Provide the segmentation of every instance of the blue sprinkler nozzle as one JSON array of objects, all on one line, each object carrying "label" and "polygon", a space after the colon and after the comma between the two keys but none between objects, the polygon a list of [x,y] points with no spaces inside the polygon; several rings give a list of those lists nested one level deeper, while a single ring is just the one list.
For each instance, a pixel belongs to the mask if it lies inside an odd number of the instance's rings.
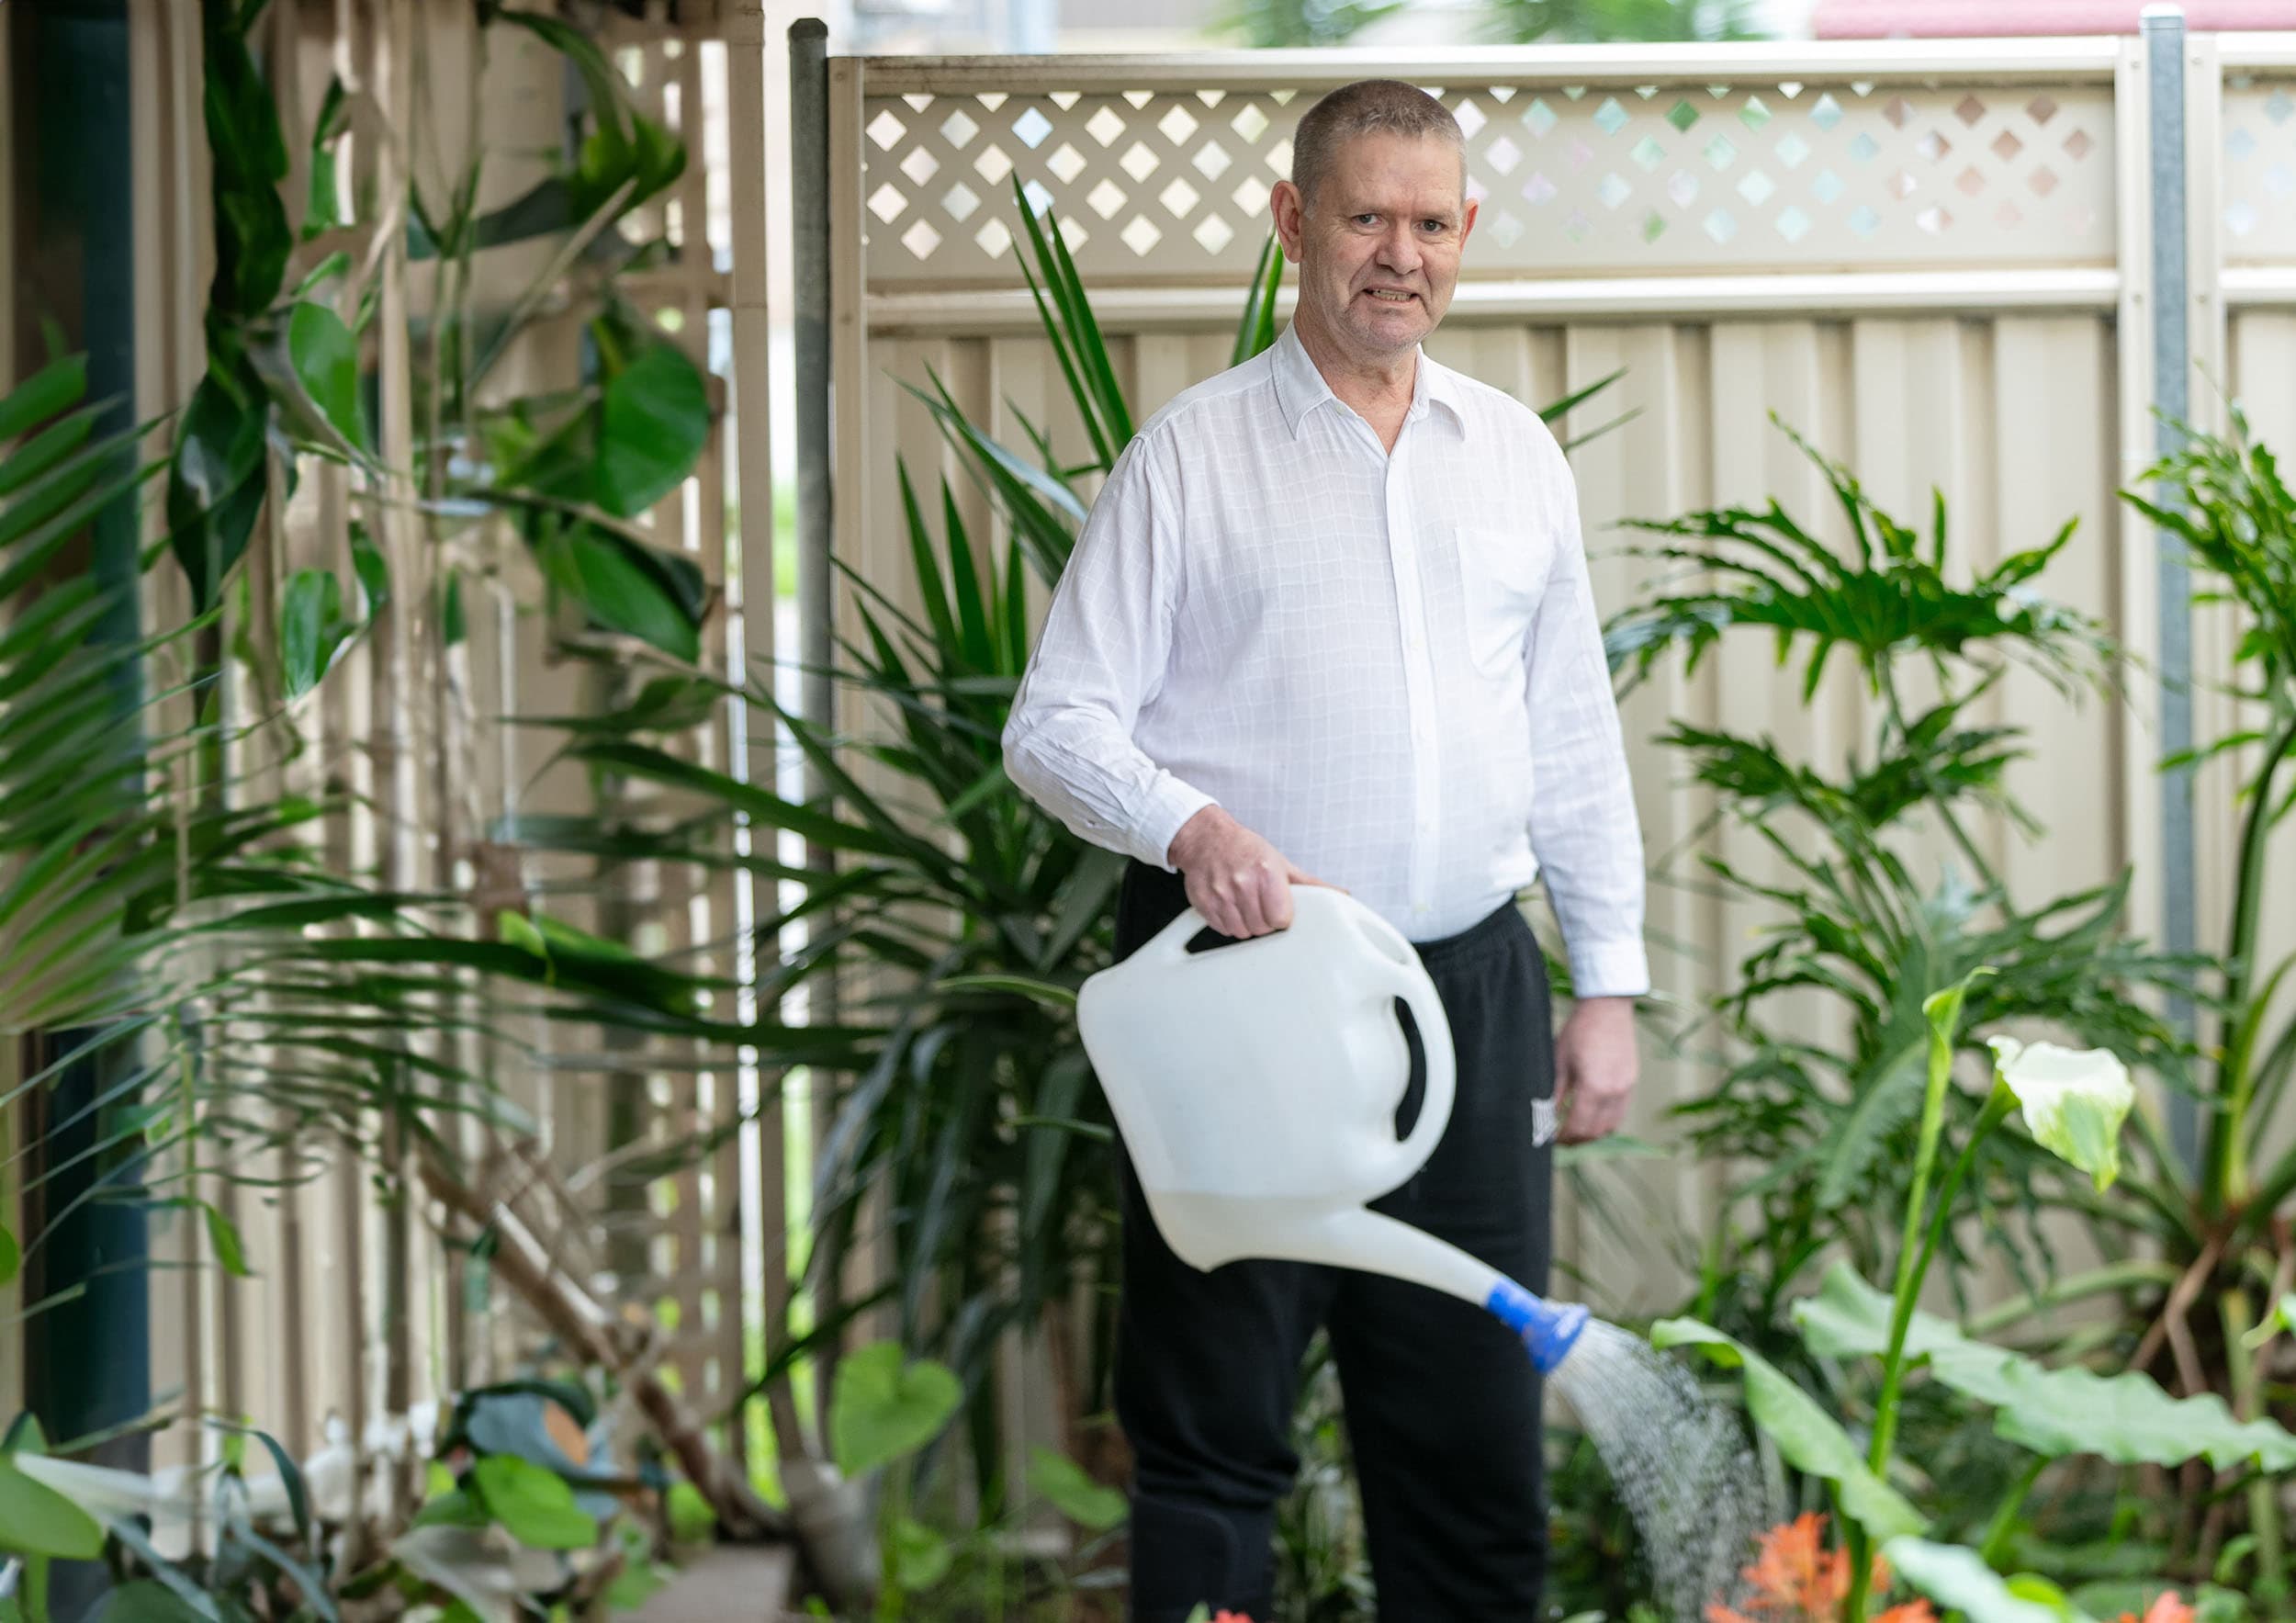
[{"label": "blue sprinkler nozzle", "polygon": [[1590,1318],[1589,1309],[1581,1303],[1559,1304],[1548,1302],[1511,1279],[1502,1279],[1492,1288],[1485,1306],[1521,1337],[1536,1368],[1543,1374],[1550,1374],[1570,1353]]}]

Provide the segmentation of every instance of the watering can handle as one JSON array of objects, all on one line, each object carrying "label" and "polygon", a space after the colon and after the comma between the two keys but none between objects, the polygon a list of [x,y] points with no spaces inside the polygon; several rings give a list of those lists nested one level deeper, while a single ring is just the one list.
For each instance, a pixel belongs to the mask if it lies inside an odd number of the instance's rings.
[{"label": "watering can handle", "polygon": [[1391,992],[1405,1002],[1420,1032],[1425,1069],[1424,1099],[1410,1134],[1395,1144],[1381,1176],[1396,1188],[1418,1171],[1432,1155],[1450,1118],[1456,1096],[1456,1056],[1449,1036],[1447,1014],[1409,941],[1386,920],[1366,909],[1353,913],[1357,929],[1374,946],[1390,971]]}]

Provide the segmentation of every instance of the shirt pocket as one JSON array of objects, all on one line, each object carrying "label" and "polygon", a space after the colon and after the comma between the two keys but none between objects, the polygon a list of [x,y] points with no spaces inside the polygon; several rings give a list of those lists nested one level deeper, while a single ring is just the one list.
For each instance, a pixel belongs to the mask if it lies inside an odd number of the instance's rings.
[{"label": "shirt pocket", "polygon": [[1525,639],[1546,587],[1551,554],[1548,539],[1535,529],[1461,525],[1455,529],[1462,592],[1463,626],[1467,653],[1477,670],[1496,678],[1520,667]]}]

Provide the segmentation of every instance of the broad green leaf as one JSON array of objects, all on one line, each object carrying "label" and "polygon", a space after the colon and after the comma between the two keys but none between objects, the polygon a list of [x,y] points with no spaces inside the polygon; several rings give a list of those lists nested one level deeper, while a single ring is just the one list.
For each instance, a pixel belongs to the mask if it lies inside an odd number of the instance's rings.
[{"label": "broad green leaf", "polygon": [[2045,1041],[2028,1045],[2008,1036],[1994,1036],[1987,1041],[1996,1056],[1996,1077],[2017,1098],[2026,1126],[2036,1141],[2080,1170],[2089,1173],[2099,1192],[2106,1189],[2119,1174],[2118,1143],[2122,1127],[2134,1102],[2134,1090],[2124,1064],[2107,1049],[2074,1051]]},{"label": "broad green leaf", "polygon": [[281,613],[281,664],[287,696],[295,699],[315,689],[357,627],[342,614],[340,582],[331,569],[308,569],[297,571],[285,591]]},{"label": "broad green leaf", "polygon": [[575,1505],[572,1489],[561,1477],[514,1455],[490,1455],[476,1460],[471,1472],[489,1514],[518,1542],[540,1550],[582,1550],[595,1545],[598,1536],[597,1522]]},{"label": "broad green leaf", "polygon": [[1923,1593],[1947,1611],[1962,1613],[1974,1623],[2088,1623],[2086,1615],[2062,1597],[2054,1605],[2020,1595],[1973,1550],[1962,1546],[1935,1543],[1902,1535],[1884,1542],[1882,1554],[1900,1581]]},{"label": "broad green leaf", "polygon": [[96,1520],[62,1494],[25,1474],[9,1455],[0,1455],[0,1550],[20,1555],[77,1560],[96,1560],[102,1551],[106,1535]]},{"label": "broad green leaf", "polygon": [[[2128,1371],[2107,1379],[2078,1367],[2053,1370],[2017,1354],[1967,1338],[1953,1324],[1917,1310],[1907,1331],[1907,1358],[1928,1358],[1933,1376],[1951,1389],[1996,1407],[1996,1429],[2001,1436],[2044,1455],[2096,1454],[2117,1463],[2174,1466],[2199,1456],[2223,1469],[2255,1459],[2269,1472],[2296,1469],[2296,1437],[2268,1420],[2237,1421],[2223,1399],[2213,1394],[2174,1398],[2145,1375]],[[1828,1273],[1818,1295],[1795,1303],[1793,1315],[1811,1350],[1828,1358],[1882,1354],[1887,1344],[1892,1301],[1839,1261]]]},{"label": "broad green leaf", "polygon": [[1786,1376],[1731,1336],[1693,1319],[1660,1320],[1649,1333],[1653,1347],[1697,1346],[1721,1364],[1744,1366],[1748,1414],[1778,1446],[1781,1455],[1796,1468],[1833,1482],[1843,1512],[1878,1539],[1920,1533],[1926,1525],[1919,1511],[1868,1469],[1862,1455],[1838,1423]]},{"label": "broad green leaf", "polygon": [[1093,1532],[1105,1531],[1121,1523],[1128,1516],[1128,1503],[1122,1493],[1092,1481],[1074,1460],[1039,1446],[1032,1448],[1027,1475],[1030,1487],[1069,1518]]},{"label": "broad green leaf", "polygon": [[666,1586],[668,1580],[661,1569],[649,1560],[638,1559],[628,1562],[604,1592],[607,1608],[615,1611],[639,1611],[649,1599]]},{"label": "broad green leaf", "polygon": [[621,517],[635,517],[647,510],[690,474],[707,439],[710,414],[706,392],[699,368],[676,345],[664,342],[650,344],[604,387],[596,463],[599,506]]},{"label": "broad green leaf", "polygon": [[592,524],[578,524],[563,527],[538,545],[537,557],[553,583],[582,604],[591,618],[611,629],[630,635],[688,662],[700,657],[701,599],[679,577],[680,569],[692,569],[690,563],[669,558]]},{"label": "broad green leaf", "polygon": [[248,1277],[250,1273],[239,1231],[230,1218],[212,1203],[202,1200],[201,1205],[209,1238],[219,1264],[226,1273],[235,1277]]},{"label": "broad green leaf", "polygon": [[245,549],[265,495],[262,473],[269,405],[259,384],[251,378],[242,380],[237,397],[211,371],[198,385],[182,416],[169,473],[166,504],[171,548],[192,585],[194,611],[203,612],[216,603],[223,582]]},{"label": "broad green leaf", "polygon": [[294,305],[287,329],[287,354],[296,374],[311,400],[335,430],[353,445],[363,448],[368,444],[359,411],[357,341],[333,310],[321,302],[305,300]]},{"label": "broad green leaf", "polygon": [[858,1477],[923,1447],[940,1432],[962,1402],[962,1388],[953,1371],[932,1360],[907,1361],[901,1345],[887,1339],[864,1347],[839,1362],[830,1415],[830,1441],[835,1463],[848,1477]]},{"label": "broad green leaf", "polygon": [[895,1584],[905,1592],[925,1589],[946,1576],[953,1564],[954,1550],[949,1539],[905,1516],[893,1522],[888,1541]]}]

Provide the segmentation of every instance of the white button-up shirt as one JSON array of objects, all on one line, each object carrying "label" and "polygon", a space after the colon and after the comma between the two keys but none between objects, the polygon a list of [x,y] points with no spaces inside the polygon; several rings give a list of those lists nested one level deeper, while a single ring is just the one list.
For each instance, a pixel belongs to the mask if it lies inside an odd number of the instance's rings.
[{"label": "white button-up shirt", "polygon": [[1392,451],[1332,389],[1290,329],[1264,354],[1183,392],[1146,423],[1115,464],[1064,571],[1002,738],[1012,781],[1083,839],[1169,870],[1169,841],[1195,813],[1215,801],[1306,873],[1345,887],[1412,939],[1425,941],[1468,929],[1544,872],[1581,997],[1645,993],[1643,850],[1566,458],[1535,411],[1420,354],[1412,405]]}]

